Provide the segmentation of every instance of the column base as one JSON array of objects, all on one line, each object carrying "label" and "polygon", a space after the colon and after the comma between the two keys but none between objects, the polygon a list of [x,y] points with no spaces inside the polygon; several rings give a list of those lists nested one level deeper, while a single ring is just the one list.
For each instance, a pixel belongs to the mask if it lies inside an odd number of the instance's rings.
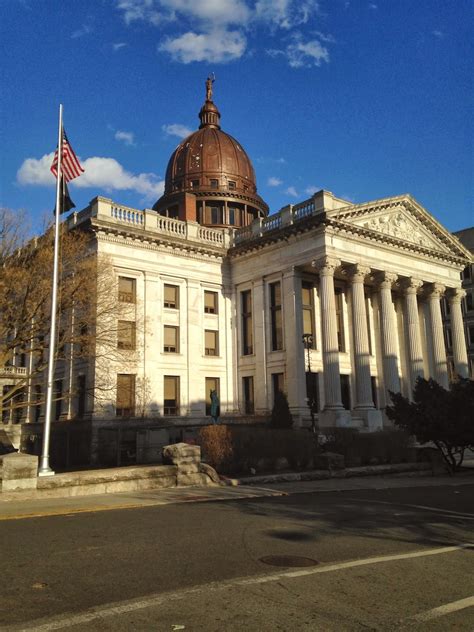
[{"label": "column base", "polygon": [[359,427],[355,425],[350,411],[344,409],[340,409],[334,410],[328,409],[330,410],[324,410],[319,413],[319,426],[322,427]]},{"label": "column base", "polygon": [[383,420],[382,411],[375,409],[356,409],[352,412],[355,419],[360,419],[362,423],[362,427],[370,431],[375,431],[383,429]]}]

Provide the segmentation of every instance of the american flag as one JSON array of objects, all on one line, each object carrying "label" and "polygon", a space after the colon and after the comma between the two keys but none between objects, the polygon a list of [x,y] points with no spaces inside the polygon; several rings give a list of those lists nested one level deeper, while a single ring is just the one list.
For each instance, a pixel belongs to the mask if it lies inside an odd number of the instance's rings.
[{"label": "american flag", "polygon": [[[64,128],[62,129],[62,154],[61,171],[64,177],[66,183],[81,175],[84,171],[68,141]],[[58,150],[56,150],[51,168],[50,170],[57,179],[58,173]]]}]

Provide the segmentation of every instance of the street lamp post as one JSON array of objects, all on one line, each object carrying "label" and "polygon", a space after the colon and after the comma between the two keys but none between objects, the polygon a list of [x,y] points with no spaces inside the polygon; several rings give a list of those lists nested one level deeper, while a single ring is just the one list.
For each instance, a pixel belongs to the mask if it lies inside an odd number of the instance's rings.
[{"label": "street lamp post", "polygon": [[313,335],[309,333],[305,333],[302,337],[303,344],[307,352],[307,363],[309,378],[309,389],[308,388],[308,380],[307,383],[307,390],[309,390],[308,395],[307,399],[310,410],[311,422],[311,428],[313,433],[316,434],[317,431],[316,426],[314,410],[315,404],[315,400],[313,390],[312,376],[311,363],[311,355],[310,351],[312,347],[313,343]]}]

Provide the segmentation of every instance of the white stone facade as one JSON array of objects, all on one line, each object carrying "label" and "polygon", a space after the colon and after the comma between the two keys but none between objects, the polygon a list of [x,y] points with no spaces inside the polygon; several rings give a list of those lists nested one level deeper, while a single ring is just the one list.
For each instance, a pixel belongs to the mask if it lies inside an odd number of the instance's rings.
[{"label": "white stone facade", "polygon": [[[72,367],[62,375],[72,386],[79,372],[85,373],[89,392],[94,390],[94,382],[109,381],[111,388],[88,396],[85,416],[94,419],[115,419],[117,414],[117,374],[134,376],[135,416],[139,407],[143,417],[183,424],[205,423],[208,385],[217,385],[221,404],[221,418],[270,414],[275,387],[284,388],[297,426],[310,424],[306,382],[316,385],[315,406],[320,427],[353,426],[369,430],[383,427],[387,422],[382,413],[388,401],[388,389],[409,395],[416,376],[433,377],[447,387],[448,373],[440,301],[445,294],[451,302],[454,364],[459,375],[467,375],[467,356],[460,304],[460,274],[470,257],[466,249],[409,195],[354,205],[322,190],[306,202],[282,209],[279,213],[239,229],[214,229],[120,206],[105,198],[96,198],[88,208],[67,218],[68,227],[91,226],[99,253],[112,260],[117,288],[119,277],[135,280],[136,300],[126,307],[128,320],[136,322],[136,345],[121,360],[97,361],[96,366]],[[165,286],[178,287],[178,305],[165,307]],[[176,410],[169,396],[170,382],[164,378],[179,378]],[[66,417],[77,417],[77,398],[73,393],[64,409]],[[205,308],[205,292],[217,293],[215,308]],[[179,334],[177,344],[165,350],[165,338],[170,332]],[[304,333],[313,335],[312,348],[305,348],[302,337]],[[306,378],[309,362],[311,372],[319,376]],[[65,391],[76,392],[66,384]]]}]

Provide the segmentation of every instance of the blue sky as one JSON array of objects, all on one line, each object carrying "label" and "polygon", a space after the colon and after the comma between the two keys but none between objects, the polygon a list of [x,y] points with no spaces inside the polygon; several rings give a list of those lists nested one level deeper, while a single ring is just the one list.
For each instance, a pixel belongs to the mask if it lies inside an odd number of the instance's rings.
[{"label": "blue sky", "polygon": [[469,0],[55,0],[5,0],[2,4],[1,137],[0,204],[15,209],[26,209],[36,226],[54,206],[54,182],[49,173],[50,156],[56,146],[58,103],[64,103],[64,123],[70,140],[87,171],[71,185],[71,195],[79,210],[98,194],[137,208],[150,207],[161,194],[167,160],[183,134],[198,127],[197,115],[204,98],[204,81],[209,72],[216,72],[214,99],[222,114],[222,128],[240,141],[255,164],[259,192],[274,211],[289,203],[301,201],[322,187],[356,203],[409,192],[451,231],[472,225],[473,162],[473,10]]}]

